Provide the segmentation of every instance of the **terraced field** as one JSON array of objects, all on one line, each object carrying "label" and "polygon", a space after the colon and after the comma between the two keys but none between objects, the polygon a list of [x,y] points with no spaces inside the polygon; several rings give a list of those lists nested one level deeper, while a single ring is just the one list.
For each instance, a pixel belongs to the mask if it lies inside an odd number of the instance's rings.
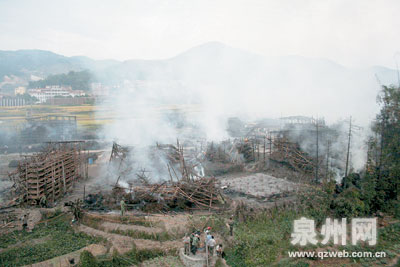
[{"label": "terraced field", "polygon": [[32,105],[34,106],[14,107],[0,107],[0,121],[4,123],[8,123],[16,125],[23,122],[26,118],[27,113],[33,116],[59,115],[70,116],[76,116],[78,123],[78,127],[96,128],[102,125],[112,122],[115,117],[115,115],[112,111],[111,107],[103,106],[90,105],[70,106],[61,106],[39,105]]}]

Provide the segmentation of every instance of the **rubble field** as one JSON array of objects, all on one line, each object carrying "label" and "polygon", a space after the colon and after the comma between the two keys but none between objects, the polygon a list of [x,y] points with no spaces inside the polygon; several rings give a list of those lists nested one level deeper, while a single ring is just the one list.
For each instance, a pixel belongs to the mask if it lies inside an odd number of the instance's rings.
[{"label": "rubble field", "polygon": [[267,198],[275,195],[292,192],[296,189],[299,185],[281,178],[276,178],[267,174],[261,173],[256,173],[254,174],[245,174],[223,176],[220,179],[221,187],[226,191],[233,191],[245,194],[251,196],[259,198]]}]

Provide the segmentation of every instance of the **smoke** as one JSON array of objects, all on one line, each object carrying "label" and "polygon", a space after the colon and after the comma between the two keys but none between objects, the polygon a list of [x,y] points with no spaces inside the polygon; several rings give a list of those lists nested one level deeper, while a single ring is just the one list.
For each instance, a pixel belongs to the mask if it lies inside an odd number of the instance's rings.
[{"label": "smoke", "polygon": [[[230,137],[226,130],[228,118],[235,116],[252,121],[263,118],[277,118],[288,115],[320,116],[333,125],[334,133],[331,137],[332,168],[343,169],[346,147],[346,124],[335,122],[351,115],[366,129],[377,111],[376,98],[379,88],[372,70],[350,69],[325,59],[311,59],[294,56],[286,57],[267,58],[217,43],[210,43],[192,49],[171,59],[156,61],[128,61],[110,71],[116,80],[122,80],[114,91],[111,99],[102,104],[112,108],[115,118],[113,123],[106,125],[100,135],[107,140],[114,140],[123,145],[135,146],[136,149],[132,158],[138,168],[142,167],[151,170],[155,179],[166,179],[168,175],[166,168],[167,159],[162,157],[154,158],[148,148],[158,143],[175,143],[178,137],[182,142],[202,139],[218,142]],[[365,161],[364,138],[366,131],[353,132],[351,146],[351,166],[356,170],[362,167]],[[314,151],[315,140],[310,136],[302,139],[301,146],[306,151]],[[327,149],[327,140],[321,137],[320,147],[322,155]]]},{"label": "smoke", "polygon": [[[363,128],[357,126],[352,122],[351,132],[349,132],[350,128],[349,120],[339,120],[331,125],[320,125],[318,129],[318,147],[319,167],[324,174],[327,171],[333,175],[338,182],[345,174],[347,155],[347,151],[349,151],[349,155],[348,172],[360,172],[365,166],[367,155],[367,146],[366,141],[370,133],[369,127]],[[290,129],[289,136],[290,140],[299,144],[302,151],[315,158],[317,154],[317,128],[313,123],[308,125],[293,125],[286,129]]]}]

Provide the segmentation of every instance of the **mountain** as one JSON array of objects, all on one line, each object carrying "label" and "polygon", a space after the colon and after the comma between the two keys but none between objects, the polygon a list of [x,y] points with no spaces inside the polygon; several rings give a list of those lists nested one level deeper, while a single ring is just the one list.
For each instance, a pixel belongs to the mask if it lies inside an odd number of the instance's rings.
[{"label": "mountain", "polygon": [[394,83],[397,76],[396,71],[385,67],[377,66],[361,70],[348,69],[341,65],[327,59],[316,59],[297,56],[275,57],[266,57],[240,49],[234,48],[218,42],[210,42],[192,48],[174,57],[163,60],[128,60],[123,62],[115,60],[96,60],[82,56],[67,57],[49,51],[35,50],[0,51],[0,83],[6,74],[8,76],[13,75],[29,79],[30,74],[41,77],[51,74],[65,73],[71,71],[79,71],[87,69],[95,73],[102,80],[116,82],[124,80],[162,80],[181,79],[195,82],[199,80],[203,82],[212,83],[226,79],[239,81],[250,79],[281,79],[285,82],[299,76],[304,80],[317,78],[322,74],[333,74],[330,76],[346,76],[351,72],[360,72],[377,74],[383,83]]},{"label": "mountain", "polygon": [[[217,42],[210,42],[192,48],[171,58],[162,60],[128,60],[123,62],[115,60],[96,60],[82,56],[67,57],[47,51],[35,50],[0,51],[0,83],[6,75],[14,75],[28,81],[32,75],[44,77],[50,74],[66,73],[72,70],[77,71],[88,69],[95,75],[96,79],[104,83],[115,84],[125,81],[144,80],[160,81],[171,80],[179,80],[194,87],[209,86],[218,86],[222,92],[226,92],[251,87],[253,91],[268,90],[275,88],[282,90],[296,90],[308,94],[316,93],[320,90],[331,90],[362,86],[362,80],[377,85],[377,76],[382,84],[389,84],[397,82],[397,74],[394,70],[380,66],[358,69],[347,68],[328,59],[302,57],[298,56],[266,57]],[[310,90],[315,87],[319,90]]]},{"label": "mountain", "polygon": [[72,58],[67,57],[47,51],[37,50],[20,50],[16,51],[0,51],[0,81],[5,75],[9,76],[12,75],[26,77],[24,76],[36,75],[40,77],[46,76],[49,74],[63,73],[72,70],[82,70],[82,66]]},{"label": "mountain", "polygon": [[338,116],[346,116],[362,112],[371,119],[376,110],[376,96],[380,89],[380,84],[397,84],[397,71],[381,66],[374,66],[362,68],[348,68],[328,59],[294,56],[266,57],[240,49],[234,48],[218,42],[210,42],[192,48],[171,58],[160,60],[95,60],[84,56],[67,57],[47,51],[35,50],[0,51],[0,89],[5,76],[15,75],[20,80],[30,81],[32,75],[44,77],[50,74],[65,73],[72,70],[77,71],[88,69],[95,75],[95,79],[106,84],[129,84],[129,81],[150,81],[146,87],[146,82],[138,84],[145,85],[139,93],[155,103],[199,103],[209,103],[211,109],[216,107],[221,103],[225,104],[220,109],[229,109],[233,113],[239,110],[250,110],[255,113],[259,112],[297,114],[334,114]]}]

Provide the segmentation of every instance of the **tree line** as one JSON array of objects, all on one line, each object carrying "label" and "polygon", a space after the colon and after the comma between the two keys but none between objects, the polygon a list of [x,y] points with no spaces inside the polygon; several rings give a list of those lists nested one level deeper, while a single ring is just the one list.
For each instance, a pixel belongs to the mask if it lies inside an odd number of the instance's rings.
[{"label": "tree line", "polygon": [[92,75],[89,71],[85,70],[80,72],[71,71],[66,74],[65,73],[61,74],[50,75],[45,79],[37,81],[30,81],[28,87],[31,88],[42,88],[46,86],[58,85],[63,86],[71,86],[72,90],[77,90],[90,91],[90,84],[93,79]]}]

